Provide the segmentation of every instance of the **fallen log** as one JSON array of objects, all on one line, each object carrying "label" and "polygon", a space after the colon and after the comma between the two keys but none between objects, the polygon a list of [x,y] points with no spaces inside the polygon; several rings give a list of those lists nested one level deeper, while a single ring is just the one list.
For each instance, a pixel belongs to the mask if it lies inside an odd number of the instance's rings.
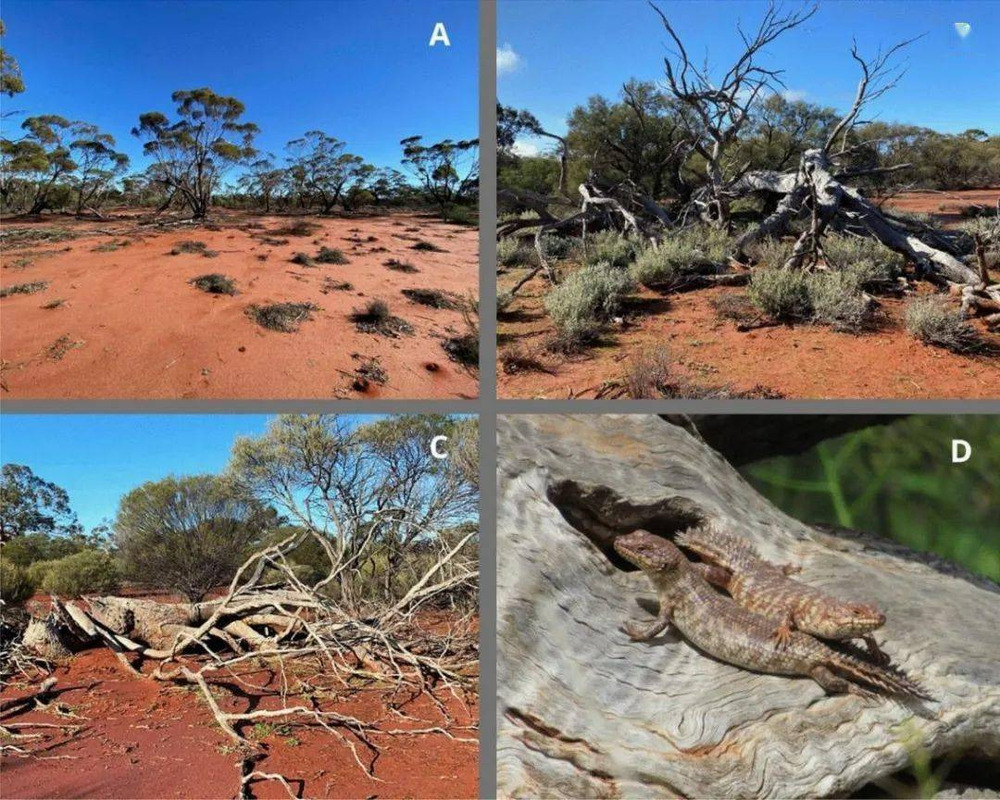
[{"label": "fallen log", "polygon": [[[819,530],[788,517],[755,492],[724,458],[691,431],[652,415],[516,416],[501,418],[498,425],[498,788],[504,797],[839,797],[907,768],[916,746],[933,758],[1000,757],[1000,587],[871,535]],[[666,536],[704,518],[719,518],[742,532],[768,560],[802,566],[799,579],[833,593],[876,603],[888,616],[878,639],[893,660],[937,699],[922,708],[888,699],[825,694],[815,681],[752,673],[708,658],[671,633],[650,643],[632,643],[622,628],[625,619],[643,622],[655,614],[655,598],[642,573],[630,572],[609,546],[614,535],[641,527]]]}]

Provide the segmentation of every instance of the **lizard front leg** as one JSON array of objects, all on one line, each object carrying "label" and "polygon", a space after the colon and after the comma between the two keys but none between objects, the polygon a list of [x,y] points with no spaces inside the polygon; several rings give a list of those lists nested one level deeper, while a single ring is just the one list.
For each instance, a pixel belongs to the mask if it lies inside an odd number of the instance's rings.
[{"label": "lizard front leg", "polygon": [[881,649],[874,638],[871,634],[861,636],[868,649],[869,653],[875,662],[883,666],[887,665],[891,662],[891,658]]},{"label": "lizard front leg", "polygon": [[718,587],[728,591],[730,587],[730,582],[732,578],[732,573],[723,567],[706,562],[695,562],[690,565],[695,571],[699,573],[710,583]]},{"label": "lizard front leg", "polygon": [[671,621],[672,609],[661,604],[660,611],[655,621],[649,626],[645,628],[629,621],[625,622],[625,630],[632,641],[647,641],[653,638],[665,630],[670,625]]}]

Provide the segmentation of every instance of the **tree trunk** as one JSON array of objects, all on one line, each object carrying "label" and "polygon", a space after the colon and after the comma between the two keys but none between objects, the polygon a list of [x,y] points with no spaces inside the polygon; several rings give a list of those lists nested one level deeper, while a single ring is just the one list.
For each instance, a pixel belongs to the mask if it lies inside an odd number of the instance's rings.
[{"label": "tree trunk", "polygon": [[[723,457],[706,445],[696,432],[654,416],[503,416],[499,421],[498,570],[498,784],[501,796],[548,797],[811,797],[843,795],[907,767],[914,741],[934,756],[1000,758],[1000,588],[941,561],[869,535],[824,532],[789,518],[755,492]],[[646,621],[656,598],[643,574],[627,569],[610,547],[612,536],[641,526],[666,536],[704,517],[716,517],[737,527],[769,560],[802,565],[798,579],[838,595],[876,602],[889,617],[877,636],[895,662],[927,688],[936,701],[916,708],[883,697],[829,696],[812,680],[752,673],[708,658],[672,634],[651,644],[632,643],[621,629],[626,619]]]}]

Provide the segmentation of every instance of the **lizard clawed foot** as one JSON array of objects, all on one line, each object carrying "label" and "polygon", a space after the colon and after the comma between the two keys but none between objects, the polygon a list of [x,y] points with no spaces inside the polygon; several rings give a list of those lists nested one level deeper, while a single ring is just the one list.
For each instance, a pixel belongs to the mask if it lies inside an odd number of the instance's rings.
[{"label": "lizard clawed foot", "polygon": [[632,641],[641,641],[645,639],[645,631],[639,626],[627,621],[624,624],[624,630]]},{"label": "lizard clawed foot", "polygon": [[786,564],[782,564],[780,568],[784,575],[799,574],[802,570],[802,565]]},{"label": "lizard clawed foot", "polygon": [[791,626],[786,619],[776,628],[772,634],[772,639],[774,639],[776,649],[782,650],[786,648],[791,640]]}]

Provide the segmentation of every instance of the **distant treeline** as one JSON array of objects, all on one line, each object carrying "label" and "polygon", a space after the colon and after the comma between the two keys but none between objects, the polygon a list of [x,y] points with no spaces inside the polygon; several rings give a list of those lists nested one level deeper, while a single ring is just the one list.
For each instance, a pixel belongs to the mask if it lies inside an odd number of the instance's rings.
[{"label": "distant treeline", "polygon": [[[684,201],[705,181],[705,157],[697,148],[699,123],[682,104],[651,82],[631,81],[625,84],[616,101],[596,95],[570,113],[564,137],[545,130],[531,112],[498,105],[498,178],[500,187],[549,194],[559,189],[561,170],[565,168],[567,186],[574,187],[594,174],[611,183],[629,179],[651,198]],[[877,166],[909,164],[893,171],[862,176],[854,182],[870,195],[887,194],[904,188],[950,190],[1000,186],[1000,137],[975,128],[959,134],[945,134],[917,126],[873,121],[851,131],[846,147],[850,148],[852,170],[860,173]],[[842,116],[834,109],[773,94],[752,105],[751,118],[727,154],[730,162],[754,169],[793,170],[804,150],[822,146]],[[554,142],[551,151],[533,155],[515,152],[515,141],[526,136],[543,136]]]},{"label": "distant treeline", "polygon": [[[94,125],[53,114],[31,116],[12,126],[10,119],[16,112],[4,113],[0,145],[0,212],[37,214],[47,210],[96,213],[109,204],[159,208],[187,207],[195,218],[204,218],[213,204],[270,211],[313,211],[327,214],[338,208],[349,210],[365,206],[420,203],[436,206],[441,212],[473,202],[478,192],[478,139],[445,140],[426,145],[418,135],[401,140],[402,164],[408,172],[372,165],[361,156],[347,151],[347,143],[316,129],[287,143],[283,159],[254,148],[259,126],[244,119],[245,106],[239,99],[218,95],[208,87],[174,92],[175,118],[156,111],[140,114],[131,134],[140,139],[151,164],[143,170],[129,173],[129,157],[118,151],[115,137]],[[17,61],[0,47],[0,93],[11,98],[26,90]],[[239,171],[239,178],[229,186],[223,182],[227,174]]]}]

